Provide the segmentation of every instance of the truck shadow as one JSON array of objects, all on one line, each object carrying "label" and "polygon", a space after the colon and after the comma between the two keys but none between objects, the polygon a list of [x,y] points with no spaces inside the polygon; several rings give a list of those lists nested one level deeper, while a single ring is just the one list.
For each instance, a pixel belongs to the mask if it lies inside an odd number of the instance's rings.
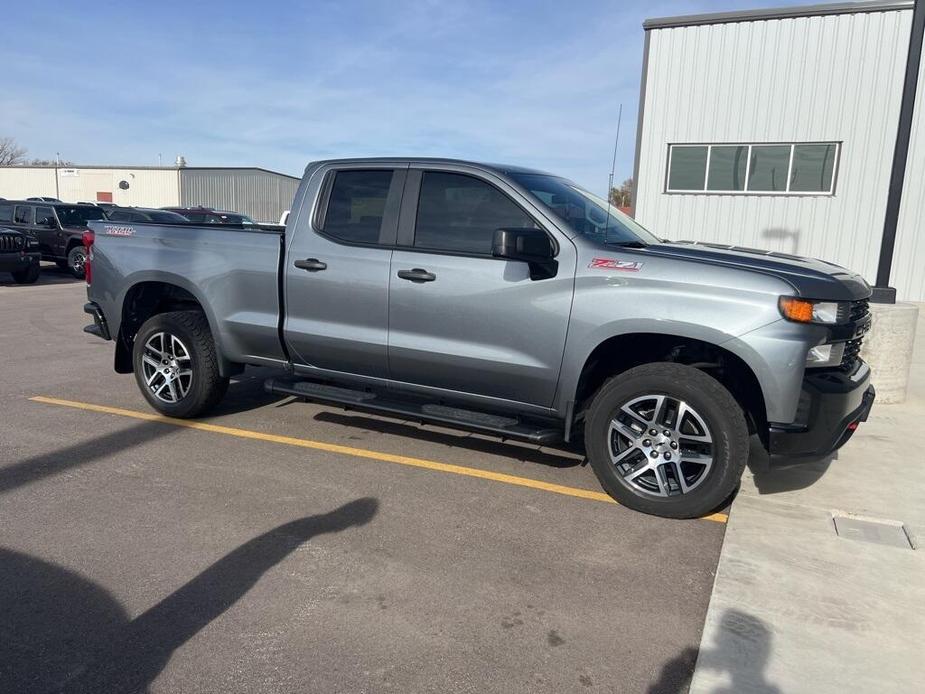
[{"label": "truck shadow", "polygon": [[82,283],[84,280],[75,278],[68,270],[59,268],[54,264],[42,262],[41,271],[39,278],[34,284],[28,285],[19,284],[15,282],[9,273],[0,272],[0,287],[8,286],[13,287],[34,287],[46,285],[58,285]]},{"label": "truck shadow", "polygon": [[776,461],[773,467],[770,458],[756,436],[751,438],[751,447],[748,466],[759,494],[764,495],[795,491],[809,487],[824,476],[832,462],[837,459],[837,451],[817,461],[788,464],[786,460]]},{"label": "truck shadow", "polygon": [[505,442],[499,439],[481,438],[463,431],[449,432],[414,423],[379,418],[375,415],[353,414],[343,414],[339,412],[325,410],[314,415],[315,421],[337,424],[357,430],[363,430],[463,449],[485,454],[494,455],[557,468],[571,468],[583,464],[584,456],[581,451],[564,443],[552,447],[556,452],[547,452],[546,448],[542,449],[528,443]]},{"label": "truck shadow", "polygon": [[378,500],[368,497],[355,500],[327,513],[305,517],[279,526],[256,537],[227,554],[134,620],[108,591],[79,574],[49,562],[10,549],[0,548],[0,613],[4,614],[0,643],[0,691],[26,694],[33,692],[101,693],[144,692],[168,663],[173,653],[242,598],[266,572],[273,568],[304,543],[321,534],[335,533],[369,523],[378,511]]}]

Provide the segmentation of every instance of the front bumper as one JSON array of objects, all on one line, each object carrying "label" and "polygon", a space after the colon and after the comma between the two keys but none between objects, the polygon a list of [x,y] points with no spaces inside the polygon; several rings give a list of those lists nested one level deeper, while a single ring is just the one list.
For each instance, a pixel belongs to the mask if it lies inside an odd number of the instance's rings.
[{"label": "front bumper", "polygon": [[40,259],[40,253],[22,252],[13,252],[11,253],[4,253],[0,254],[0,272],[15,272],[26,269],[33,264],[38,264]]},{"label": "front bumper", "polygon": [[111,336],[105,317],[99,305],[94,302],[87,302],[83,308],[84,312],[92,316],[94,321],[93,325],[88,325],[84,327],[83,331],[109,341]]},{"label": "front bumper", "polygon": [[791,424],[769,424],[769,448],[772,464],[780,466],[790,464],[818,460],[834,452],[848,441],[860,423],[866,421],[875,400],[875,389],[870,383],[870,368],[862,361],[858,359],[857,368],[850,373],[828,370],[817,373],[808,370],[804,378],[797,421]]}]

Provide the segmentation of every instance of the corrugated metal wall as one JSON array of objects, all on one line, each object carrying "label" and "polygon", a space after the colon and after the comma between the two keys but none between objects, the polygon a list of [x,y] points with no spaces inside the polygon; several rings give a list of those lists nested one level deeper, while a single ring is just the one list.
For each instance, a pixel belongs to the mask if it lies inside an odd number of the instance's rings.
[{"label": "corrugated metal wall", "polygon": [[[872,283],[875,277],[913,12],[906,10],[742,22],[651,30],[643,126],[640,141],[636,217],[642,224],[665,237],[738,244],[824,258],[861,272]],[[664,194],[668,144],[690,142],[789,142],[794,141],[843,141],[835,196],[788,196]],[[918,117],[918,169],[906,181],[922,196],[922,116]],[[921,271],[917,287],[907,281],[899,298],[925,300]],[[919,239],[912,266],[925,266],[925,244]],[[903,219],[922,219],[910,210]],[[913,235],[904,231],[906,249]]]},{"label": "corrugated metal wall", "polygon": [[916,104],[904,183],[904,189],[898,224],[891,283],[897,290],[898,298],[925,302],[925,59],[920,65],[916,97]]},{"label": "corrugated metal wall", "polygon": [[299,179],[258,169],[196,169],[180,169],[180,201],[183,206],[195,206],[199,205],[245,213],[256,221],[277,223],[283,211],[289,210],[299,183]]}]

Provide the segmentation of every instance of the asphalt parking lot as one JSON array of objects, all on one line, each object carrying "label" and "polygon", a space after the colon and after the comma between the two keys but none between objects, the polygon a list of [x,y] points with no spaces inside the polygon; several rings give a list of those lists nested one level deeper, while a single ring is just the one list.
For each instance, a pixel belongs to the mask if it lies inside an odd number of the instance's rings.
[{"label": "asphalt parking lot", "polygon": [[450,692],[687,691],[725,528],[722,514],[707,520],[673,521],[644,516],[605,501],[591,470],[572,452],[539,448],[298,402],[263,393],[262,381],[273,372],[250,369],[232,384],[218,414],[189,428],[155,418],[130,377],[112,372],[113,345],[83,333],[85,287],[48,266],[39,285],[17,286],[0,276],[0,422],[0,692],[176,692]]}]

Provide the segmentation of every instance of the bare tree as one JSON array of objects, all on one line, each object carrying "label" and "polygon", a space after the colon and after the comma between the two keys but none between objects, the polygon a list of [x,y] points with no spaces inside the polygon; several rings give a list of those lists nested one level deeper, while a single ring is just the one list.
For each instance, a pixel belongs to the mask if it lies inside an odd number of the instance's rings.
[{"label": "bare tree", "polygon": [[618,187],[614,186],[610,192],[610,203],[618,207],[630,207],[632,204],[633,178],[628,178]]},{"label": "bare tree", "polygon": [[19,146],[12,137],[0,137],[0,166],[9,166],[23,163],[25,154],[27,150]]}]

